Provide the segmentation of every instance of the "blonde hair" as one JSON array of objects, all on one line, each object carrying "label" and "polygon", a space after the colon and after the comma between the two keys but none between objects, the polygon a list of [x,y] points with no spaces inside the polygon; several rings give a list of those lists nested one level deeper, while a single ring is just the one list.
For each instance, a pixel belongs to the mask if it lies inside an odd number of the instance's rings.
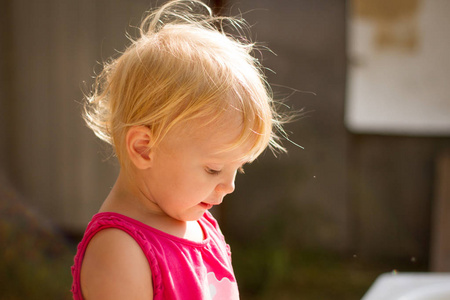
[{"label": "blonde hair", "polygon": [[[151,131],[153,139],[151,146],[156,147],[173,127],[183,121],[192,120],[202,117],[210,117],[211,121],[218,120],[228,108],[234,109],[242,115],[242,132],[238,139],[231,147],[234,148],[249,142],[253,143],[248,155],[250,161],[255,159],[268,145],[274,150],[284,151],[275,133],[275,127],[281,129],[281,122],[275,110],[270,88],[266,81],[260,63],[251,55],[255,44],[246,41],[242,33],[245,23],[242,19],[213,16],[210,8],[200,1],[195,0],[187,1],[170,1],[147,16],[143,21],[140,28],[140,37],[132,41],[131,45],[118,58],[107,63],[95,83],[93,92],[86,98],[84,116],[85,121],[98,137],[112,145],[121,164],[125,163],[126,154],[125,139],[127,131],[132,126],[147,126]],[[237,37],[225,32],[231,28],[237,29]]]}]

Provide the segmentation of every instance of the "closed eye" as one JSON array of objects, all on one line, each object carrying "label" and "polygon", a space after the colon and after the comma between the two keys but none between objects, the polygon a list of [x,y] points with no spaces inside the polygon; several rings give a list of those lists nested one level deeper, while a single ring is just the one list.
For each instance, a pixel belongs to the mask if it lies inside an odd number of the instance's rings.
[{"label": "closed eye", "polygon": [[[207,173],[213,175],[217,175],[221,173],[221,170],[217,170],[209,168],[207,168],[205,169]],[[237,171],[241,174],[245,174],[243,166],[239,167]]]},{"label": "closed eye", "polygon": [[220,170],[216,170],[209,168],[207,168],[205,169],[207,173],[212,175],[216,175],[220,174],[221,171]]}]

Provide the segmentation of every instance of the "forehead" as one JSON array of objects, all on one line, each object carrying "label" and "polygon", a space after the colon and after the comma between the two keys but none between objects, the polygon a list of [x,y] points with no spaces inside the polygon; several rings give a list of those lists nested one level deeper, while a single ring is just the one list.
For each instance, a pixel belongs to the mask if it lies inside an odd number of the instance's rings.
[{"label": "forehead", "polygon": [[165,138],[164,144],[175,150],[179,150],[188,152],[193,151],[202,155],[206,158],[211,158],[224,159],[236,161],[245,161],[252,146],[250,142],[238,143],[240,137],[243,129],[242,118],[238,112],[232,113],[225,112],[222,116],[212,121],[210,118],[200,118],[179,123],[171,130]]}]

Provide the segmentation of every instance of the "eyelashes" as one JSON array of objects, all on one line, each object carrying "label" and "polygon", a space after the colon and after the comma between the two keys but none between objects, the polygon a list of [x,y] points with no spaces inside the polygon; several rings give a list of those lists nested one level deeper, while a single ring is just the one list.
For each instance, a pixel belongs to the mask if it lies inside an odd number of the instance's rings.
[{"label": "eyelashes", "polygon": [[216,170],[209,168],[207,168],[205,169],[207,173],[212,175],[216,175],[220,174],[221,170]]},{"label": "eyelashes", "polygon": [[245,173],[243,166],[242,166],[238,168],[238,173],[242,174],[246,174]]},{"label": "eyelashes", "polygon": [[[221,172],[221,170],[217,170],[206,167],[208,168],[205,169],[208,174],[215,175],[219,175]],[[241,174],[245,174],[244,169],[242,166],[238,168],[237,172]]]}]

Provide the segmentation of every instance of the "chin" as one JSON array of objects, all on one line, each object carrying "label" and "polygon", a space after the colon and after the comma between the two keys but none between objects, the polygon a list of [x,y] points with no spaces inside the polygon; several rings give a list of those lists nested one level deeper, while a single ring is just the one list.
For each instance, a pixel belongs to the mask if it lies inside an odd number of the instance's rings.
[{"label": "chin", "polygon": [[196,213],[192,213],[188,215],[177,217],[179,218],[173,218],[181,222],[188,222],[197,221],[203,216],[206,211],[203,210],[203,211]]}]

